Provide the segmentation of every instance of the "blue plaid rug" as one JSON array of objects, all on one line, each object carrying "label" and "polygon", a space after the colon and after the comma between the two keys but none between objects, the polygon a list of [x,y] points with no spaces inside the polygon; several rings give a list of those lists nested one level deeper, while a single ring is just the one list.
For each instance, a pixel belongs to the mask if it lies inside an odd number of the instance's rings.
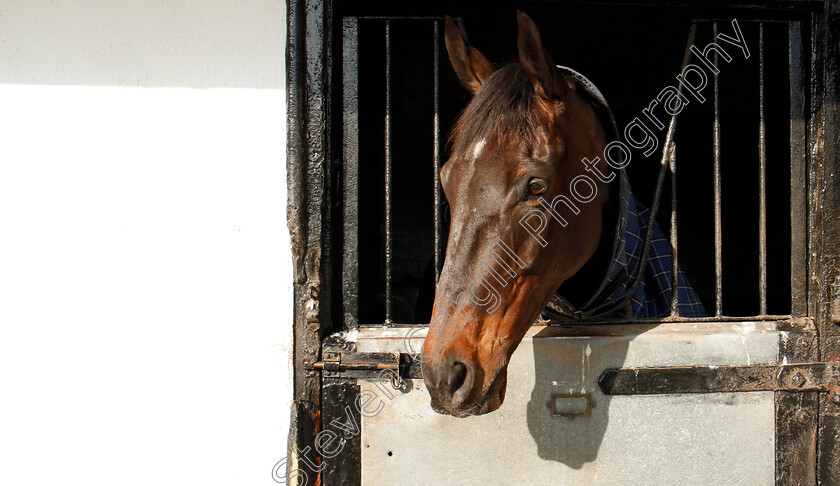
[{"label": "blue plaid rug", "polygon": [[[633,197],[626,171],[621,169],[619,183],[619,213],[613,247],[613,260],[599,288],[579,310],[575,308],[558,293],[553,296],[540,317],[542,322],[564,321],[608,314],[615,317],[632,318],[659,318],[671,315],[673,267],[672,247],[659,226],[655,226],[649,256],[642,270],[640,263],[650,217],[650,210]],[[609,141],[618,140],[618,131],[611,111],[603,96],[594,84],[582,75],[569,68],[559,66],[567,78],[576,82],[579,91],[590,100],[600,117]],[[707,315],[699,298],[689,283],[681,268],[678,267],[677,278],[678,312],[681,317],[703,317]],[[629,306],[621,303],[629,298]]]}]

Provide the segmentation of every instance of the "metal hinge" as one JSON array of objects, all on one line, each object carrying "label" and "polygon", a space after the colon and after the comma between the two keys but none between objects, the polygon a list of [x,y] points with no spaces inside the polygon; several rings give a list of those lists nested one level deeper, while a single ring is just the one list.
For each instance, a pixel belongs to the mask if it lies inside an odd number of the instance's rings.
[{"label": "metal hinge", "polygon": [[777,365],[729,366],[636,368],[607,369],[598,380],[601,390],[608,395],[640,395],[663,394],[774,391],[800,392],[815,391],[836,393],[840,388],[840,364],[832,363],[809,363]]}]

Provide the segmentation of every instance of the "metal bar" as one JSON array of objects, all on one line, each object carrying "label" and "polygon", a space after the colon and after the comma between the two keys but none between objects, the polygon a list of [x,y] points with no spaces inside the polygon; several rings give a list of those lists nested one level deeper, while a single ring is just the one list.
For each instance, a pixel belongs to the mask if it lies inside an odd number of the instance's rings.
[{"label": "metal bar", "polygon": [[775,486],[806,485],[817,485],[816,466],[817,461],[816,446],[818,406],[819,392],[806,392],[798,393],[778,391],[774,393],[775,408],[775,441],[776,445],[775,464]]},{"label": "metal bar", "polygon": [[393,20],[437,20],[435,21],[445,20],[445,17],[441,16],[359,16],[358,19],[365,20],[384,20],[388,21]]},{"label": "metal bar", "polygon": [[323,416],[324,430],[329,430],[336,436],[342,447],[336,447],[329,457],[325,457],[321,465],[323,469],[321,476],[321,481],[311,483],[303,482],[297,484],[314,484],[350,486],[359,486],[361,482],[361,434],[349,427],[340,427],[335,424],[351,423],[362,424],[361,413],[357,405],[360,399],[360,386],[353,380],[330,378],[325,378],[322,391],[323,397]]},{"label": "metal bar", "polygon": [[[307,193],[305,183],[307,159],[306,154],[306,121],[305,96],[306,90],[305,47],[305,9],[300,0],[289,0],[288,5],[288,35],[287,39],[288,69],[286,90],[287,96],[287,179],[288,193],[287,212],[295,274],[305,274],[306,248],[305,230]],[[282,478],[287,482],[291,481],[290,472],[297,467],[295,447],[314,446],[314,437],[319,431],[319,425],[315,419],[320,413],[319,407],[321,376],[308,376],[304,364],[304,357],[311,353],[316,353],[320,343],[316,338],[318,326],[305,320],[305,283],[294,280],[295,309],[293,351],[294,360],[293,389],[294,403],[289,412],[290,423],[286,457],[292,458]],[[304,208],[299,211],[291,211],[295,206]]]},{"label": "metal bar", "polygon": [[671,317],[679,317],[679,277],[678,243],[677,224],[677,188],[676,165],[676,143],[672,143],[669,155],[670,161],[671,183],[671,210],[670,233],[670,241],[672,249],[672,290]]},{"label": "metal bar", "polygon": [[[794,484],[816,485],[816,456],[817,416],[819,392],[794,393],[778,390],[774,393],[775,411],[775,454],[776,486],[786,486]],[[777,323],[777,328],[780,333],[779,348],[779,362],[796,363],[805,363],[819,361],[816,326],[813,318],[794,318],[789,321]]]},{"label": "metal bar", "polygon": [[[815,70],[821,82],[812,84],[812,99],[816,99],[815,122],[815,131],[810,134],[813,158],[809,162],[817,171],[811,201],[813,205],[809,213],[815,216],[814,225],[808,228],[810,236],[817,241],[810,249],[815,261],[810,271],[816,278],[815,287],[809,287],[810,297],[817,309],[818,334],[821,360],[840,360],[840,327],[832,321],[827,303],[832,301],[831,286],[838,273],[837,263],[840,258],[840,221],[837,216],[840,211],[840,186],[837,182],[837,176],[840,171],[840,140],[837,135],[840,130],[840,4],[836,1],[827,1],[816,22],[812,23],[812,30],[819,33],[819,43],[814,50],[816,55]],[[818,485],[840,485],[840,442],[840,388],[832,393],[820,395],[818,424]]]},{"label": "metal bar", "polygon": [[[642,324],[681,323],[695,324],[712,322],[716,323],[725,322],[743,323],[744,322],[781,322],[791,320],[791,315],[773,315],[769,314],[762,316],[758,315],[750,316],[722,316],[696,317],[688,318],[680,316],[677,317],[667,316],[663,318],[635,318],[632,320],[633,324]],[[614,317],[601,317],[597,316],[586,320],[587,325],[615,324],[616,321]],[[417,323],[396,322],[392,322],[390,327],[395,328],[399,328],[403,327],[408,329],[417,327]],[[372,326],[381,325],[381,323],[363,323],[362,326]]]},{"label": "metal bar", "polygon": [[607,369],[599,379],[599,385],[604,393],[610,395],[634,395],[774,391],[802,392],[811,391],[827,391],[837,386],[840,375],[840,365],[833,363],[804,363],[784,365],[721,366],[677,367],[650,367]]},{"label": "metal bar", "polygon": [[[714,76],[714,115],[713,132],[714,154],[714,206],[715,228],[715,315],[719,317],[722,315],[722,237],[721,206],[720,143],[720,118],[719,85],[718,76]],[[713,37],[717,39],[718,31],[718,22],[713,22]],[[718,66],[718,57],[715,53],[714,64],[717,71]]]},{"label": "metal bar", "polygon": [[385,317],[385,323],[390,325],[392,314],[392,265],[393,261],[392,218],[392,171],[391,136],[392,127],[391,112],[392,105],[391,80],[391,20],[385,20],[385,48],[386,52],[385,71],[386,95],[385,108],[385,199]]},{"label": "metal bar", "polygon": [[[756,16],[744,16],[738,15],[738,22],[751,23],[759,22],[767,24],[781,24],[788,25],[791,21],[787,18],[779,18],[775,19]],[[702,19],[698,19],[697,22],[711,23],[712,22],[725,22],[730,23],[732,19],[731,17],[718,17],[705,17]],[[762,4],[759,8],[766,8],[766,4]],[[817,1],[815,0],[803,0],[806,1]],[[731,2],[728,6],[732,6]]]},{"label": "metal bar", "polygon": [[442,230],[441,205],[441,187],[439,179],[439,174],[441,169],[440,156],[440,102],[439,93],[440,85],[439,81],[440,61],[440,34],[439,30],[440,22],[435,20],[434,25],[434,52],[433,56],[434,82],[434,111],[433,130],[434,136],[433,159],[434,211],[434,249],[435,283],[439,281],[442,264],[441,237]]},{"label": "metal bar", "polygon": [[[385,369],[399,370],[399,363],[341,363],[338,370],[387,370]],[[322,361],[311,363],[310,368],[313,369],[326,369],[327,365]]]},{"label": "metal bar", "polygon": [[796,316],[808,315],[808,301],[807,297],[808,281],[808,249],[809,226],[808,195],[809,191],[807,161],[808,148],[807,137],[807,117],[805,111],[805,85],[804,81],[805,65],[803,59],[804,53],[801,22],[790,22],[788,30],[790,90],[790,122],[791,192],[790,210],[791,232],[791,315]]},{"label": "metal bar", "polygon": [[822,16],[813,12],[809,24],[809,49],[803,52],[809,59],[809,75],[807,93],[808,104],[806,108],[807,114],[807,188],[808,217],[807,258],[807,314],[817,316],[821,306],[820,291],[821,282],[819,271],[822,256],[818,251],[822,241],[818,231],[822,224],[822,212],[810,209],[821,203],[819,183],[819,168],[824,158],[822,153],[821,126],[824,120],[822,113],[824,106],[824,57],[823,32],[825,23]]},{"label": "metal bar", "polygon": [[330,87],[328,70],[323,69],[331,63],[331,20],[333,9],[331,0],[289,0],[288,5],[288,76],[287,80],[288,110],[288,180],[289,190],[288,213],[294,271],[294,402],[292,406],[288,450],[292,460],[286,471],[294,471],[299,464],[297,451],[310,450],[307,456],[312,462],[321,460],[314,441],[321,429],[321,377],[304,369],[307,360],[318,358],[321,340],[329,323],[331,282],[329,269],[330,255],[329,235],[330,221],[330,130]]},{"label": "metal bar", "polygon": [[358,112],[359,104],[358,55],[358,18],[346,17],[343,21],[343,149],[344,160],[343,187],[344,234],[343,257],[343,294],[344,324],[347,329],[354,329],[358,327],[358,225],[359,141],[359,123]]},{"label": "metal bar", "polygon": [[765,107],[765,91],[764,24],[760,22],[759,27],[759,115],[760,119],[759,130],[759,229],[759,275],[760,315],[767,314],[767,235],[766,196],[766,130]]}]

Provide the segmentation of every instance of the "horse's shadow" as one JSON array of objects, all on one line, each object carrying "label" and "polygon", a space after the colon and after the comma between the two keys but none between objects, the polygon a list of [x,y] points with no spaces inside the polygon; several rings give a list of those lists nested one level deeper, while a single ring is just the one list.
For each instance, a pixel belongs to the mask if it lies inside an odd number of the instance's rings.
[{"label": "horse's shadow", "polygon": [[598,378],[606,368],[622,367],[633,334],[627,335],[613,326],[559,326],[545,328],[536,334],[532,341],[535,371],[535,384],[527,408],[527,420],[529,431],[536,443],[539,457],[543,459],[562,463],[574,469],[580,469],[585,464],[596,460],[607,428],[611,397],[602,393],[598,385]]}]

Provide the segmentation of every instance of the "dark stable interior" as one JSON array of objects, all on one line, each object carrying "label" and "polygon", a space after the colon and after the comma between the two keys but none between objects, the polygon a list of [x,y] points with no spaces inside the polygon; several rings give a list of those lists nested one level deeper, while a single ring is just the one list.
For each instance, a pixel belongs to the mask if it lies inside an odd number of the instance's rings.
[{"label": "dark stable interior", "polygon": [[[719,31],[731,35],[733,12],[664,7],[535,3],[506,3],[424,2],[420,5],[368,1],[337,3],[333,23],[333,146],[341,154],[341,17],[346,16],[450,16],[462,19],[469,42],[498,66],[518,59],[516,9],[524,9],[539,25],[544,43],[554,61],[583,73],[598,86],[610,104],[621,131],[665,87],[676,83],[692,18],[721,19]],[[434,42],[433,20],[393,20],[391,29],[392,151],[393,323],[429,323],[434,292],[433,108]],[[719,63],[722,202],[722,299],[724,316],[754,316],[759,314],[759,24],[747,19],[783,19],[782,13],[746,11],[738,19],[751,54],[747,60],[736,46],[724,45],[734,60]],[[359,20],[359,323],[380,325],[384,320],[385,255],[384,183],[385,57],[384,19]],[[791,307],[790,282],[790,101],[787,22],[765,22],[765,78],[767,246],[767,314],[788,315]],[[713,173],[713,80],[710,76],[703,104],[693,98],[679,116],[676,133],[679,249],[679,261],[710,315],[715,310],[715,267]],[[446,140],[451,127],[471,95],[459,84],[449,63],[440,27],[440,98],[441,164],[448,159]],[[648,205],[652,203],[665,131],[658,131],[659,149],[647,159],[637,150],[627,169],[635,196]],[[333,218],[334,275],[341,276],[342,207],[337,203]],[[657,220],[667,235],[670,227],[671,189],[668,175]],[[694,43],[702,48],[712,40],[711,23],[701,23]],[[341,284],[333,290],[333,308],[340,317]],[[442,246],[447,239],[448,213],[444,199]],[[341,162],[338,156],[334,176],[340,181]],[[341,201],[339,184],[332,197]]]}]

